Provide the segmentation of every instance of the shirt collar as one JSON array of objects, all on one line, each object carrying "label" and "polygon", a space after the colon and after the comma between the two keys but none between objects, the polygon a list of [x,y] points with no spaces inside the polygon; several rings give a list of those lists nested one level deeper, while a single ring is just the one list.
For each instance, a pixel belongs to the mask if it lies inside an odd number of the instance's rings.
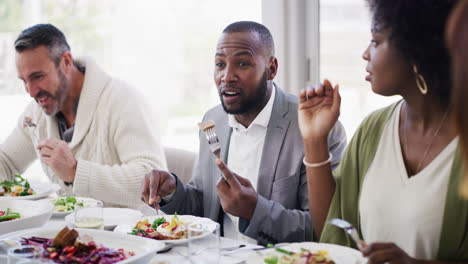
[{"label": "shirt collar", "polygon": [[228,114],[228,125],[234,129],[237,129],[242,131],[247,130],[251,127],[256,126],[260,126],[264,128],[267,128],[271,115],[276,92],[276,88],[274,84],[273,83],[272,91],[271,95],[267,103],[254,120],[250,125],[248,128],[246,128],[236,120],[234,115],[230,114]]}]

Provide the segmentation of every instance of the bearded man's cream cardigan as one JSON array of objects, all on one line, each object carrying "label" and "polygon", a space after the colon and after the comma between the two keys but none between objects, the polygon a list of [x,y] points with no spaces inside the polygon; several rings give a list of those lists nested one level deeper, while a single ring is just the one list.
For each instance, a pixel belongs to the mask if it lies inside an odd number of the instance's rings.
[{"label": "bearded man's cream cardigan", "polygon": [[[153,169],[167,170],[166,163],[162,146],[157,136],[156,126],[151,113],[146,105],[142,95],[121,81],[112,78],[104,72],[90,59],[78,60],[86,69],[84,81],[79,101],[73,136],[69,146],[77,162],[76,176],[72,186],[67,186],[52,170],[42,163],[44,171],[52,182],[59,184],[66,195],[73,195],[83,197],[90,197],[103,201],[106,206],[131,207],[149,211],[141,201],[141,186],[144,175]],[[17,125],[9,136],[0,146],[0,179],[11,178],[17,173],[23,173],[31,163],[39,157],[37,147],[39,139],[51,138],[60,139],[56,117],[46,115],[37,103],[33,100],[28,106],[19,119]],[[24,117],[31,117],[33,122],[37,124],[37,128],[23,127]]]}]

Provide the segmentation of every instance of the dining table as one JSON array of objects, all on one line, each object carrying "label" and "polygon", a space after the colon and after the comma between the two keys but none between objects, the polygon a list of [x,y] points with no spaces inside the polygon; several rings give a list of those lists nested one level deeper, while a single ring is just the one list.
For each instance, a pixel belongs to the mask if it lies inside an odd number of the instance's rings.
[{"label": "dining table", "polygon": [[[247,260],[250,254],[254,254],[259,249],[263,248],[262,246],[235,240],[228,238],[220,237],[219,250],[220,253],[219,264],[236,264],[247,263]],[[160,252],[156,253],[149,264],[172,264],[170,263],[178,264],[193,263],[188,253],[188,243],[178,244],[171,244],[170,242],[166,244],[166,248]],[[52,216],[42,228],[62,228],[66,226],[70,228],[74,227],[72,223],[67,222],[63,216]],[[217,239],[214,234],[210,234],[211,238],[209,239]],[[203,239],[202,242],[196,242],[199,243],[204,243],[208,239]],[[204,263],[203,260],[196,263]],[[108,232],[112,232],[112,230],[108,230]],[[50,200],[50,197],[46,198]],[[161,211],[158,212],[163,214]]]},{"label": "dining table", "polygon": [[[212,263],[231,264],[261,264],[274,258],[279,258],[278,254],[288,257],[292,252],[308,252],[310,258],[310,252],[321,252],[337,263],[356,264],[362,264],[367,263],[367,259],[363,257],[360,251],[350,248],[332,244],[309,242],[285,243],[276,244],[273,248],[267,248],[252,243],[250,239],[244,241],[243,239],[237,240],[219,236],[219,225],[209,219],[186,215],[179,215],[177,221],[187,221],[188,225],[188,239],[167,241],[163,241],[164,245],[152,242],[149,238],[136,238],[127,233],[132,232],[137,222],[142,220],[144,225],[146,221],[156,221],[162,216],[174,218],[161,211],[151,210],[146,206],[140,209],[116,208],[103,207],[103,231],[93,233],[100,239],[106,237],[108,243],[119,242],[116,244],[125,246],[117,246],[128,250],[127,246],[136,251],[148,244],[159,244],[155,247],[151,246],[144,255],[139,255],[145,258],[145,263],[154,264],[208,264]],[[33,212],[32,206],[44,211],[42,220],[36,222],[42,232],[55,232],[65,227],[74,228],[74,219],[76,215],[72,212],[69,214],[56,212],[50,217],[53,200],[59,196],[51,194],[33,202],[23,203],[21,208],[29,206]],[[28,233],[37,231],[36,229],[26,230],[17,225],[2,234],[0,240],[16,236],[16,232]],[[4,252],[9,249],[7,243],[0,245],[0,264],[5,263],[6,254]],[[193,240],[190,239],[190,230],[197,230]],[[203,226],[202,236],[199,235],[200,230],[192,227]],[[91,198],[79,197],[83,201]],[[154,253],[150,250],[160,250]],[[20,205],[20,200],[15,202]],[[128,241],[124,240],[128,235]]]}]

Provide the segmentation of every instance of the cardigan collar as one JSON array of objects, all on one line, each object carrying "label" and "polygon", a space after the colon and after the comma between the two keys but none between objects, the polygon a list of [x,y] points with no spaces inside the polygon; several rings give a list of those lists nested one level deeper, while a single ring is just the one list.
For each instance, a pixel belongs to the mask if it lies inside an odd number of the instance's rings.
[{"label": "cardigan collar", "polygon": [[[84,137],[88,132],[98,106],[101,95],[105,88],[111,80],[110,76],[105,73],[94,61],[89,58],[77,58],[77,63],[84,66],[86,69],[83,85],[81,92],[77,110],[77,114],[74,127],[74,131],[72,139],[68,146],[73,150],[73,148],[80,144]],[[52,130],[55,137],[59,138],[56,116],[47,116],[49,127],[48,126],[49,134]]]}]

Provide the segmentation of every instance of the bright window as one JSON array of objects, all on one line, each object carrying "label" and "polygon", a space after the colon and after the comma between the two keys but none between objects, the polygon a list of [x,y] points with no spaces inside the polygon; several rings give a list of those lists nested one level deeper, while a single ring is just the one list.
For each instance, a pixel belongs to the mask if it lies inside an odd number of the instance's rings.
[{"label": "bright window", "polygon": [[348,138],[351,138],[354,132],[364,117],[374,110],[381,108],[399,99],[399,97],[383,97],[372,92],[370,85],[364,78],[367,74],[365,70],[367,62],[362,59],[362,55],[369,43],[371,38],[370,31],[370,14],[365,0],[321,0],[320,5],[320,73],[321,78],[328,78],[334,83],[339,83],[342,99],[341,113],[340,120],[345,127]]}]

